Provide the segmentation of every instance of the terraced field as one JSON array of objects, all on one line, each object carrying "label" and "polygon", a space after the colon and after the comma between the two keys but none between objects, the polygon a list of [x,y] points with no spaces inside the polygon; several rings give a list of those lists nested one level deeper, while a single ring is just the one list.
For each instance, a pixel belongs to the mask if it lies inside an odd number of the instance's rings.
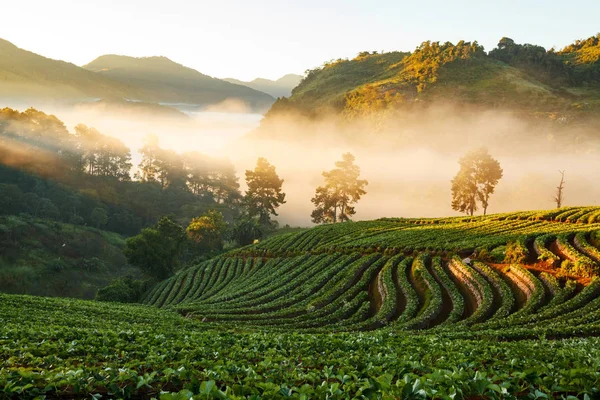
[{"label": "terraced field", "polygon": [[549,399],[600,399],[600,206],[467,218],[429,219],[392,219],[331,225],[274,237],[189,268],[156,285],[145,296],[142,306],[0,294],[0,398],[80,398],[234,399]]},{"label": "terraced field", "polygon": [[383,328],[394,330],[449,330],[469,334],[492,330],[494,334],[513,337],[530,337],[540,330],[557,337],[586,334],[596,331],[600,318],[600,255],[597,232],[600,228],[600,208],[568,208],[546,212],[516,213],[486,217],[435,219],[394,219],[323,226],[302,232],[282,235],[203,263],[159,284],[145,296],[143,303],[172,310],[206,324],[251,329],[304,332],[365,331]]}]

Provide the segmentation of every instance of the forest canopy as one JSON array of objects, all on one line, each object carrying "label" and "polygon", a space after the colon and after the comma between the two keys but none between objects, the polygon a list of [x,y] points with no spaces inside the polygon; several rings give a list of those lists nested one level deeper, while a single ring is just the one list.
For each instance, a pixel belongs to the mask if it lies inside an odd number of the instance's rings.
[{"label": "forest canopy", "polygon": [[[3,208],[0,213],[27,213],[37,217],[51,217],[63,222],[88,225],[125,234],[135,234],[143,227],[152,225],[163,215],[172,214],[183,224],[210,209],[217,209],[231,221],[241,200],[238,179],[234,168],[229,160],[217,159],[195,152],[180,154],[161,148],[156,137],[149,137],[141,151],[142,161],[135,170],[131,160],[131,151],[118,139],[104,135],[95,129],[81,124],[76,126],[73,133],[69,132],[64,123],[57,118],[32,108],[22,112],[5,107],[0,112],[0,178],[3,183],[3,194],[11,198],[6,200],[12,208]],[[134,170],[138,179],[133,181]]]}]

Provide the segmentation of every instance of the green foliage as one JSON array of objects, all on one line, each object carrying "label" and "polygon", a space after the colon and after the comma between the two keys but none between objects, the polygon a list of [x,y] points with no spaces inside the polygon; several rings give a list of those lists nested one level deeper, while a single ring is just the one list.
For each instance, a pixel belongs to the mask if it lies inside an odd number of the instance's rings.
[{"label": "green foliage", "polygon": [[20,208],[20,204],[23,196],[23,193],[17,185],[7,184],[0,184],[0,214],[13,214],[18,212]]},{"label": "green foliage", "polygon": [[240,215],[234,222],[229,234],[230,238],[235,241],[241,246],[245,246],[251,244],[260,239],[265,235],[265,226],[256,218],[245,215]]},{"label": "green foliage", "polygon": [[[566,238],[563,250],[569,258],[585,259],[574,252],[592,245],[592,238],[578,233],[598,230],[599,223],[566,223],[570,216],[589,222],[598,206],[564,210],[536,211],[487,216],[432,219],[393,219],[329,225],[279,235],[194,265],[151,287],[141,298],[146,306],[0,295],[0,314],[3,322],[0,342],[0,386],[8,396],[23,398],[45,397],[194,398],[513,398],[567,398],[575,393],[592,398],[597,395],[600,323],[600,278],[562,283],[557,270],[534,276],[527,265],[493,266],[477,260],[463,260],[455,254],[519,243],[525,246],[531,238],[554,251],[553,238]],[[131,301],[139,282],[123,279],[98,293],[98,299]],[[171,237],[182,230],[167,219],[153,229]],[[569,244],[573,234],[579,241]],[[431,257],[438,252],[445,257]]]},{"label": "green foliage", "polygon": [[134,303],[139,301],[144,293],[147,289],[146,281],[132,279],[131,277],[126,277],[113,280],[109,285],[103,288],[99,289],[96,295],[96,300],[106,302]]},{"label": "green foliage", "polygon": [[199,247],[200,249],[208,251],[223,250],[224,238],[226,232],[227,226],[221,213],[215,210],[211,210],[201,216],[193,219],[186,229],[187,237]]},{"label": "green foliage", "polygon": [[[66,396],[70,397],[173,398],[333,398],[332,393],[338,398],[405,398],[463,397],[501,398],[505,397],[566,398],[574,393],[593,398],[597,393],[597,361],[600,357],[600,341],[593,336],[566,340],[497,340],[492,333],[465,332],[409,333],[397,334],[389,330],[320,335],[262,331],[244,332],[207,327],[208,324],[151,307],[17,296],[0,295],[0,311],[3,316],[3,334],[0,341],[0,381],[5,395],[21,398]],[[562,327],[528,328],[535,335],[554,334]],[[584,330],[589,333],[597,332],[597,324],[592,323]],[[301,360],[292,369],[289,360]],[[515,329],[507,328],[499,331],[509,332]]]},{"label": "green foliage", "polygon": [[172,275],[178,266],[180,253],[185,240],[185,230],[175,222],[167,217],[162,217],[155,227],[143,229],[141,233],[126,240],[126,245],[123,252],[130,264],[136,266],[147,276],[159,279],[164,279]]},{"label": "green foliage", "polygon": [[561,50],[558,54],[562,56],[571,80],[577,84],[590,84],[597,85],[600,79],[600,32],[599,34],[584,40],[578,40]]},{"label": "green foliage", "polygon": [[93,209],[89,219],[90,219],[91,223],[97,228],[100,228],[104,226],[108,221],[108,216],[106,211],[102,208],[97,208]]},{"label": "green foliage", "polygon": [[508,264],[520,264],[525,263],[529,256],[529,251],[525,243],[525,240],[518,241],[512,241],[506,244],[503,261]]},{"label": "green foliage", "polygon": [[455,45],[449,42],[443,44],[428,41],[423,43],[409,56],[403,59],[404,68],[400,76],[402,80],[415,85],[417,92],[423,92],[428,85],[434,84],[438,81],[440,68],[448,64],[460,62],[462,67],[476,59],[485,57],[485,53],[483,47],[476,42],[468,42],[460,41]]},{"label": "green foliage", "polygon": [[139,270],[128,265],[122,251],[126,241],[118,234],[95,230],[95,228],[71,225],[38,219],[23,214],[19,216],[0,216],[0,292],[31,294],[43,296],[62,296],[92,299],[99,288],[107,285],[111,280],[124,275],[138,276]]},{"label": "green foliage", "polygon": [[[561,129],[582,123],[598,125],[597,106],[600,95],[600,49],[598,35],[587,39],[578,41],[560,51],[529,44],[516,44],[512,39],[502,38],[497,48],[486,54],[478,43],[460,41],[456,43],[424,42],[411,53],[391,53],[363,52],[351,60],[335,60],[307,72],[306,77],[293,91],[291,97],[277,100],[266,115],[257,134],[265,136],[285,134],[278,124],[280,116],[299,124],[308,124],[313,120],[323,119],[344,126],[361,122],[365,129],[378,133],[397,132],[399,122],[409,121],[408,116],[427,111],[432,104],[453,105],[462,112],[477,112],[483,108],[513,111],[525,121]],[[546,129],[536,130],[542,140],[546,140]],[[364,137],[349,137],[344,138],[362,143]]]}]

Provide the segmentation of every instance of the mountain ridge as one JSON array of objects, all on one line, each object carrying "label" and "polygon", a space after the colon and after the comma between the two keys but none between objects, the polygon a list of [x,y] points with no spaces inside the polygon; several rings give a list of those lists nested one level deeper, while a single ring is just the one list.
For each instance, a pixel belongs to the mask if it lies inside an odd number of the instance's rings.
[{"label": "mountain ridge", "polygon": [[232,78],[224,78],[225,81],[240,85],[242,85],[267,93],[276,98],[283,97],[289,97],[292,91],[301,81],[303,77],[301,75],[293,74],[287,74],[275,80],[272,80],[264,78],[256,78],[251,81],[244,81]]},{"label": "mountain ridge", "polygon": [[341,125],[369,119],[373,130],[383,131],[395,128],[384,124],[394,116],[412,114],[436,105],[450,106],[471,112],[492,111],[510,112],[525,120],[536,120],[558,125],[600,126],[600,35],[581,40],[559,51],[529,44],[519,44],[509,38],[502,38],[495,49],[487,52],[476,42],[424,42],[412,52],[362,52],[352,59],[339,59],[309,71],[289,97],[277,99],[253,136],[269,137],[269,129],[279,123],[277,119],[286,117],[303,118],[308,121],[335,118]]},{"label": "mountain ridge", "polygon": [[6,40],[0,38],[0,92],[3,99],[22,101],[56,101],[69,104],[102,99],[108,101],[134,100],[150,103],[180,103],[197,105],[200,109],[233,100],[246,104],[250,110],[261,112],[266,110],[272,103],[274,99],[269,95],[244,86],[236,85],[206,75],[161,56],[141,58],[113,55],[101,56],[86,65],[87,69],[61,60],[54,60],[21,48]]}]

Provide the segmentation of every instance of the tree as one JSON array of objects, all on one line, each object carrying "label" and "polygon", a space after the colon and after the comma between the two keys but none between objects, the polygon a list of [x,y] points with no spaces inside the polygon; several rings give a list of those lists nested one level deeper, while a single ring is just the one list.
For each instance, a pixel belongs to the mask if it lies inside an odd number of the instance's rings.
[{"label": "tree", "polygon": [[314,196],[311,200],[315,208],[311,215],[313,222],[318,223],[345,221],[349,220],[356,212],[353,204],[359,201],[362,195],[366,194],[364,187],[368,185],[368,181],[359,179],[360,173],[360,168],[354,164],[355,158],[352,154],[347,153],[342,155],[342,160],[335,163],[337,168],[330,171],[322,172],[325,179],[325,185],[317,188]]},{"label": "tree", "polygon": [[120,180],[125,181],[130,180],[131,158],[130,150],[119,140],[102,134],[94,128],[88,127],[82,124],[78,124],[75,128],[75,138],[79,160],[79,169],[89,175],[114,177]]},{"label": "tree", "polygon": [[486,216],[489,205],[489,198],[494,192],[497,184],[503,175],[503,171],[498,161],[491,157],[486,148],[482,148],[471,152],[459,160],[460,170],[452,181],[452,208],[457,211],[464,212],[472,216],[478,208],[478,200],[480,203]]},{"label": "tree", "polygon": [[264,227],[256,217],[251,217],[247,215],[241,215],[234,223],[229,235],[232,240],[236,241],[239,245],[244,246],[254,243],[254,241],[262,238],[264,234]]},{"label": "tree", "polygon": [[20,209],[22,207],[21,202],[22,196],[23,198],[23,193],[19,187],[15,185],[10,184],[6,184],[0,183],[0,214],[8,214],[17,213]]},{"label": "tree", "polygon": [[106,210],[103,208],[98,207],[93,209],[90,215],[90,221],[93,225],[94,227],[98,228],[102,227],[107,224],[108,220],[108,216]]},{"label": "tree", "polygon": [[270,221],[270,215],[278,216],[276,210],[280,205],[285,203],[285,193],[282,192],[283,179],[280,179],[276,172],[275,167],[268,162],[265,158],[258,158],[256,168],[252,171],[246,169],[246,180],[248,188],[244,198],[244,202],[247,207],[250,216],[258,216],[260,224],[267,225]]},{"label": "tree", "polygon": [[130,264],[139,267],[141,271],[147,275],[161,280],[167,278],[173,274],[178,264],[178,257],[186,238],[184,229],[168,217],[164,217],[159,220],[158,224],[153,227],[143,229],[141,233],[126,240],[126,245],[123,251],[127,259]]},{"label": "tree", "polygon": [[186,230],[188,238],[197,244],[200,249],[211,251],[223,249],[223,237],[226,231],[227,225],[224,220],[223,216],[219,211],[211,210],[201,216],[193,219],[190,223]]},{"label": "tree", "polygon": [[144,138],[144,146],[138,151],[143,158],[138,166],[138,171],[135,176],[138,179],[143,182],[157,182],[159,170],[158,161],[158,154],[161,150],[159,146],[159,141],[157,135],[149,135]]},{"label": "tree", "polygon": [[557,208],[561,208],[563,203],[564,197],[563,198],[564,181],[564,177],[565,171],[559,171],[560,175],[561,173],[561,178],[559,186],[557,188],[557,193],[554,199]]}]

